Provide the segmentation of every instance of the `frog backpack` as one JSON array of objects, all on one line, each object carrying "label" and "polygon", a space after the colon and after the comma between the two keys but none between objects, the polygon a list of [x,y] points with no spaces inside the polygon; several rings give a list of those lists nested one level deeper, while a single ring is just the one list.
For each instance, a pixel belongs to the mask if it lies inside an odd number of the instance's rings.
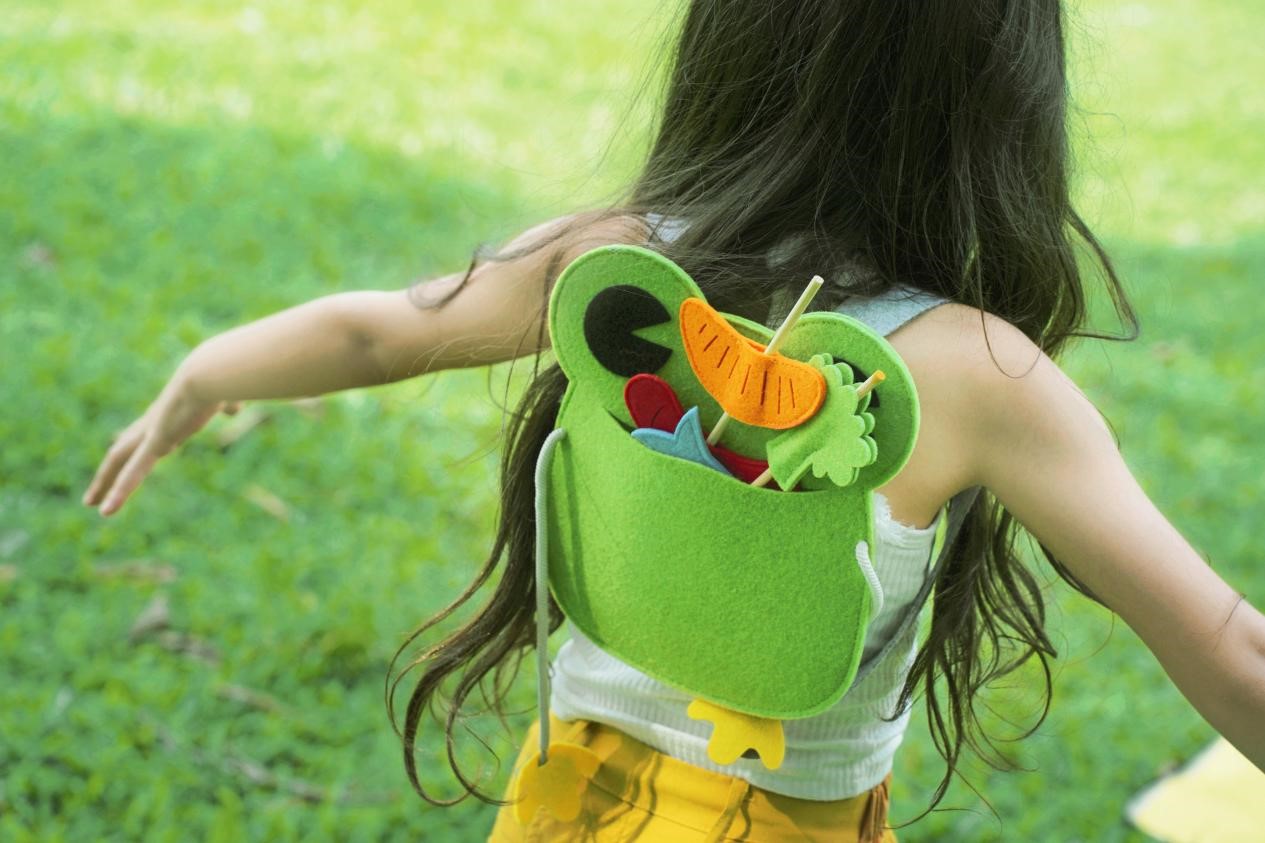
[{"label": "frog backpack", "polygon": [[707,756],[722,766],[755,752],[766,767],[778,768],[786,750],[781,721],[817,715],[837,703],[858,676],[867,625],[883,598],[868,552],[872,542],[872,491],[894,476],[908,459],[917,435],[920,411],[912,378],[895,350],[867,325],[835,312],[803,312],[814,289],[807,291],[776,333],[750,320],[714,311],[691,278],[670,260],[639,246],[605,246],[583,254],[561,273],[549,301],[548,326],[552,347],[569,384],[536,466],[536,599],[540,750],[519,772],[515,787],[517,817],[526,823],[542,805],[564,822],[579,815],[581,793],[601,762],[587,747],[549,740],[548,593],[568,619],[598,646],[635,668],[692,696],[688,716],[712,722]]}]

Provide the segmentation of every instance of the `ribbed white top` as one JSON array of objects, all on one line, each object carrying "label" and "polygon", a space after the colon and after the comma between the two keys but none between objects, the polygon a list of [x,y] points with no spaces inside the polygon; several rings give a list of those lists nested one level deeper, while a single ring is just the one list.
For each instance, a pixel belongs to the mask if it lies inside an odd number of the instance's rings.
[{"label": "ribbed white top", "polygon": [[[747,780],[758,787],[801,799],[834,800],[861,794],[881,782],[890,770],[909,718],[908,710],[889,722],[916,651],[918,624],[910,624],[899,643],[830,710],[808,719],[785,721],[786,756],[779,770],[767,770],[758,759],[741,759],[729,766],[715,765],[705,754],[711,725],[686,716],[690,696],[655,680],[605,652],[569,623],[570,636],[554,659],[551,709],[563,720],[584,719],[607,724],[660,751],[694,765]],[[893,520],[886,499],[877,491],[874,495],[874,544],[870,555],[884,594],[883,608],[869,623],[862,661],[865,665],[893,636],[927,576],[938,521],[920,530]]]}]

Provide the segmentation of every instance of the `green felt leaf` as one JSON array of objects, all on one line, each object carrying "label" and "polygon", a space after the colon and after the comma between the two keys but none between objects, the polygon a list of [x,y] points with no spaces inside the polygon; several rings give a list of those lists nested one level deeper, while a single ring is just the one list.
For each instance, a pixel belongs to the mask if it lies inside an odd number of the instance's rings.
[{"label": "green felt leaf", "polygon": [[[781,433],[769,442],[767,455],[774,478],[783,489],[794,488],[809,470],[814,478],[842,488],[857,481],[860,469],[873,463],[877,457],[877,446],[867,434],[874,428],[874,417],[859,407],[869,404],[869,394],[859,399],[852,381],[852,371],[846,364],[833,364],[827,355],[816,355],[808,361],[822,373],[826,383],[826,398],[818,412],[805,423]],[[814,484],[815,488],[823,488],[824,484]]]}]

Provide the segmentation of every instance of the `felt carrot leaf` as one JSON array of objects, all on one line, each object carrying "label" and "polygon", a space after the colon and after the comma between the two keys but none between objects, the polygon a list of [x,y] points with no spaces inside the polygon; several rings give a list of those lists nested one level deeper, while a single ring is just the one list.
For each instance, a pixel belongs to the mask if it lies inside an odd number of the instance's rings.
[{"label": "felt carrot leaf", "polygon": [[860,469],[873,463],[877,458],[877,448],[869,433],[873,431],[874,417],[865,411],[869,403],[868,395],[859,398],[848,364],[834,364],[827,355],[816,355],[808,363],[822,374],[826,389],[826,396],[821,408],[813,417],[798,427],[781,433],[768,443],[767,452],[772,476],[783,489],[792,488],[802,480],[807,488],[818,488],[827,485],[846,487],[855,481]]},{"label": "felt carrot leaf", "polygon": [[686,355],[699,382],[730,416],[744,423],[769,429],[782,430],[800,425],[815,414],[825,398],[826,388],[823,376],[817,368],[777,353],[765,355],[764,346],[745,337],[729,324],[722,315],[700,298],[692,297],[682,301],[679,313],[680,328]]}]

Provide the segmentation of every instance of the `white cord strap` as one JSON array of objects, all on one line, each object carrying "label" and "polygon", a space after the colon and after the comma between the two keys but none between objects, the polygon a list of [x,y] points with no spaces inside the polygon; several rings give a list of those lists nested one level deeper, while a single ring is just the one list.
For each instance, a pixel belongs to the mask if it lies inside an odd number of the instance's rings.
[{"label": "white cord strap", "polygon": [[550,689],[548,643],[549,632],[548,543],[548,475],[555,447],[566,435],[565,429],[559,428],[552,431],[543,443],[536,462],[534,478],[535,492],[535,585],[536,661],[538,680],[538,703],[540,750],[538,764],[543,765],[547,760],[547,750],[550,740],[550,720],[549,711]]}]

